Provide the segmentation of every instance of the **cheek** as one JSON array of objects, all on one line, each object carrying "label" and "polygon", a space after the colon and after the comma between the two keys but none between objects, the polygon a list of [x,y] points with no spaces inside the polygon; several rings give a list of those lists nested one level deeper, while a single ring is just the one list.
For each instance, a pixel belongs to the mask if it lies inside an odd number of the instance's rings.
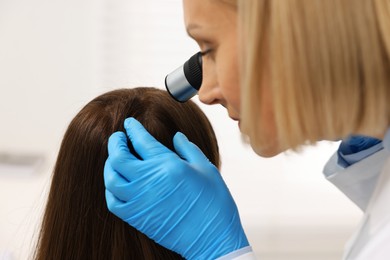
[{"label": "cheek", "polygon": [[261,151],[258,154],[265,157],[271,157],[280,153],[282,150],[278,141],[277,133],[277,129],[276,125],[272,99],[269,89],[266,87],[264,87],[262,92],[261,103],[261,110],[262,112],[260,116],[261,125],[264,129],[264,133],[269,143],[267,147],[262,147]]},{"label": "cheek", "polygon": [[268,143],[262,147],[258,147],[251,143],[253,150],[259,155],[267,158],[272,157],[282,152],[283,150],[280,145],[278,139],[277,134],[277,130],[275,122],[274,114],[272,109],[272,105],[269,99],[262,98],[261,100],[262,112],[259,117],[263,132]]},{"label": "cheek", "polygon": [[219,83],[221,88],[222,93],[228,104],[238,112],[240,111],[240,95],[239,74],[239,70],[237,64],[234,59],[234,61],[227,61],[223,62],[219,70],[220,71],[219,75],[220,75]]},{"label": "cheek", "polygon": [[262,125],[266,127],[267,133],[269,135],[275,137],[276,135],[276,127],[274,111],[273,100],[272,92],[270,88],[271,85],[268,74],[269,75],[268,71],[266,71],[263,76],[261,85],[263,86],[261,89],[261,103],[262,119],[263,121]]},{"label": "cheek", "polygon": [[265,127],[265,132],[270,139],[271,140],[276,140],[277,131],[276,126],[275,120],[272,103],[271,99],[269,98],[264,97],[263,99],[262,97],[262,105],[261,103],[262,109],[261,108],[262,113],[261,114],[262,126]]}]

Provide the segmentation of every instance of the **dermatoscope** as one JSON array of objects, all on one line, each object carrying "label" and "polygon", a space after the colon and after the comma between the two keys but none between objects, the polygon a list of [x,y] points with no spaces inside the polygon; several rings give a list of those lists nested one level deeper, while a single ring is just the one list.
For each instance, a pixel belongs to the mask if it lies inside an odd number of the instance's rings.
[{"label": "dermatoscope", "polygon": [[172,97],[179,102],[183,102],[187,101],[195,95],[196,95],[202,83],[202,54],[203,53],[199,52],[194,55],[181,66],[166,76],[165,81],[165,85],[167,90]]}]

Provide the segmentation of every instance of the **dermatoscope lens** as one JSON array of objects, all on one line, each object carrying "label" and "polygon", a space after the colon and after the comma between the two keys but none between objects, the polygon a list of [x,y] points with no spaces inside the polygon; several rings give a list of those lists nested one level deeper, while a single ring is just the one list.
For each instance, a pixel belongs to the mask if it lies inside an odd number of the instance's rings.
[{"label": "dermatoscope lens", "polygon": [[174,99],[180,102],[184,102],[187,101],[195,95],[196,95],[202,83],[202,55],[200,51],[194,55],[181,66],[166,76],[165,81],[165,85],[167,90]]}]

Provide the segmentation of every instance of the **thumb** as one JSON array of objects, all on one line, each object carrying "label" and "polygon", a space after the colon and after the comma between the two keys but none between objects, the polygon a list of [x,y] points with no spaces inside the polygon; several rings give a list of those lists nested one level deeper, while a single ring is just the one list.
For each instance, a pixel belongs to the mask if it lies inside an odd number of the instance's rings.
[{"label": "thumb", "polygon": [[209,159],[205,156],[198,146],[188,140],[186,136],[182,133],[181,132],[177,132],[173,138],[173,144],[176,152],[179,156],[185,160],[190,163],[198,164],[207,162],[210,163]]}]

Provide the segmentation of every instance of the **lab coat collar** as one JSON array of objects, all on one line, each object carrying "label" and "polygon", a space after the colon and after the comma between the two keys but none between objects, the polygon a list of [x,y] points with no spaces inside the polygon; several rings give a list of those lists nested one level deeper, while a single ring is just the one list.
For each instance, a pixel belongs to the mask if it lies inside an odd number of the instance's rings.
[{"label": "lab coat collar", "polygon": [[386,160],[390,155],[390,127],[387,131],[383,140],[383,149],[352,165],[346,168],[343,167],[338,164],[338,153],[336,152],[329,160],[326,164],[323,171],[325,177],[347,196],[349,198],[360,208],[365,211],[377,182],[379,176]]},{"label": "lab coat collar", "polygon": [[387,131],[383,140],[383,147],[388,151],[390,151],[390,127]]},{"label": "lab coat collar", "polygon": [[323,172],[327,180],[331,182],[360,208],[365,211],[377,183],[378,178],[385,162],[389,155],[389,151],[383,149],[370,156],[346,168],[341,167],[337,162],[337,152],[329,159],[324,168]]}]

